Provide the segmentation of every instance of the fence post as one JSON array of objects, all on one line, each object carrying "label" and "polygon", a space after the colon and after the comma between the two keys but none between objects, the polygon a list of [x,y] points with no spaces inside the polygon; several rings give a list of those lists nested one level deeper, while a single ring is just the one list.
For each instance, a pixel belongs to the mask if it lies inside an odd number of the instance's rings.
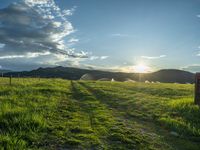
[{"label": "fence post", "polygon": [[11,82],[12,78],[12,74],[10,77],[10,85],[12,84],[12,80]]},{"label": "fence post", "polygon": [[20,74],[18,74],[18,82],[20,79]]},{"label": "fence post", "polygon": [[195,76],[195,93],[194,102],[196,105],[200,105],[200,73],[196,73]]}]

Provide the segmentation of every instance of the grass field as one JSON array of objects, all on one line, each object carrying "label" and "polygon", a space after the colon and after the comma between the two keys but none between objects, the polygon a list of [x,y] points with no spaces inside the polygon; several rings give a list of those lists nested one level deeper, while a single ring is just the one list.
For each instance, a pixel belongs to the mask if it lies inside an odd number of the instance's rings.
[{"label": "grass field", "polygon": [[8,85],[9,81],[6,77],[0,80],[0,149],[58,149],[62,150],[67,149],[105,149],[110,150],[114,149],[163,150],[200,150],[200,109],[193,104],[193,85],[167,84],[158,83],[154,84],[136,83],[102,82],[92,82],[70,81],[58,79],[12,79],[12,85]]}]

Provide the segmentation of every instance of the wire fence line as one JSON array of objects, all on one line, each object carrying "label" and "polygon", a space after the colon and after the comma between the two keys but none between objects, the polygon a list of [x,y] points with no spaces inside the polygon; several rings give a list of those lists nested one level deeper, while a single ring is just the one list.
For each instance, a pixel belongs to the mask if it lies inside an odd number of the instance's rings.
[{"label": "wire fence line", "polygon": [[47,80],[52,81],[57,81],[55,80],[60,78],[48,78],[32,77],[14,77],[10,76],[8,77],[0,77],[0,85],[8,85],[23,84],[27,84],[32,83],[36,82],[34,83],[42,82]]}]

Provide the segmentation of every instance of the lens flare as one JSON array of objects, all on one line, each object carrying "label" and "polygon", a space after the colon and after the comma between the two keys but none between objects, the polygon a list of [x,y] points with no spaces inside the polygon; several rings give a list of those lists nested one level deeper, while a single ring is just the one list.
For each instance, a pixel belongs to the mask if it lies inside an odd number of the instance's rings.
[{"label": "lens flare", "polygon": [[144,64],[140,64],[133,66],[133,68],[134,72],[139,73],[146,73],[151,71],[151,68]]}]

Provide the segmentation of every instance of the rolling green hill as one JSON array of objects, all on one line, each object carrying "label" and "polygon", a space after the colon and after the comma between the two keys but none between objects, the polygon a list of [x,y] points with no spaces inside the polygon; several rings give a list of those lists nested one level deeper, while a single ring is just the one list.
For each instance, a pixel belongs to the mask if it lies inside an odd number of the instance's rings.
[{"label": "rolling green hill", "polygon": [[7,78],[0,78],[0,149],[57,149],[61,150],[66,149],[106,149],[110,150],[114,149],[159,150],[200,150],[200,111],[199,107],[193,104],[193,85],[189,84],[171,84],[157,83],[153,84],[137,83],[103,82],[71,81],[59,79],[15,78],[9,86]]}]

